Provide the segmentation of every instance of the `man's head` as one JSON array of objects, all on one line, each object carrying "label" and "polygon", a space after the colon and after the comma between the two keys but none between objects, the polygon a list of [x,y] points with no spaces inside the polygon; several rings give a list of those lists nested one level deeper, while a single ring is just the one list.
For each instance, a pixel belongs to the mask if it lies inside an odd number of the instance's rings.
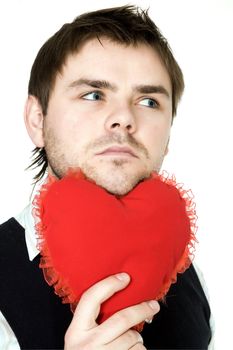
[{"label": "man's head", "polygon": [[71,23],[65,25],[42,46],[33,65],[29,85],[29,96],[25,110],[25,118],[29,134],[36,146],[35,153],[37,157],[34,163],[43,166],[36,179],[43,175],[48,163],[50,171],[60,178],[71,168],[81,167],[85,174],[112,193],[123,194],[131,190],[140,180],[149,176],[152,170],[159,170],[167,150],[172,120],[176,113],[177,105],[183,91],[184,86],[182,73],[173,56],[166,41],[146,13],[132,6],[101,10],[81,15]]}]

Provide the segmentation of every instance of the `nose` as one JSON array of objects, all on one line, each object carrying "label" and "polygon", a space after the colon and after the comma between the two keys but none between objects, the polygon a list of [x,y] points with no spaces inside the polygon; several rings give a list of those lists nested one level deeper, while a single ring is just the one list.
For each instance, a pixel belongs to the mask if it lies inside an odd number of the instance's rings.
[{"label": "nose", "polygon": [[114,111],[111,112],[108,116],[105,121],[105,128],[106,128],[108,132],[121,131],[123,131],[132,134],[136,131],[136,123],[135,116],[132,111],[130,107],[126,106],[124,107],[116,107]]}]

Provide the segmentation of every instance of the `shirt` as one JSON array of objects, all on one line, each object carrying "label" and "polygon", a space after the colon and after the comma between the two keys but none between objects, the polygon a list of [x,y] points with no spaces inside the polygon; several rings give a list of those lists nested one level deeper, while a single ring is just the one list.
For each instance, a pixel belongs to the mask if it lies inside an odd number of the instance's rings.
[{"label": "shirt", "polygon": [[[30,261],[31,261],[39,254],[39,250],[37,248],[37,240],[34,225],[34,219],[32,215],[32,204],[30,204],[19,214],[15,218],[25,230],[25,236],[28,253]],[[16,338],[14,334],[6,320],[0,311],[0,350],[19,350],[20,348]],[[208,299],[208,293],[204,279],[202,273],[195,263],[195,268],[204,291]],[[211,342],[209,345],[208,350],[214,350],[214,338],[213,336]],[[214,334],[214,326],[212,316],[210,320],[210,325],[212,330],[212,334]]]}]

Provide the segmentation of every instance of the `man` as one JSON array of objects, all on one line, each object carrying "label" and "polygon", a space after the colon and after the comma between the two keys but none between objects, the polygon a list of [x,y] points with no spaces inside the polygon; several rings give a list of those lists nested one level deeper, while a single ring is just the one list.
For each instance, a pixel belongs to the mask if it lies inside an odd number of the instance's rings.
[{"label": "man", "polygon": [[[33,65],[29,85],[29,94],[25,108],[25,121],[28,132],[36,147],[34,165],[42,166],[35,181],[41,180],[47,171],[59,179],[63,177],[69,168],[79,167],[87,177],[112,194],[123,195],[131,191],[140,181],[149,177],[152,171],[159,171],[168,148],[171,127],[184,86],[182,73],[170,50],[169,46],[147,13],[132,6],[113,8],[81,15],[71,23],[65,25],[46,42],[40,50]],[[30,205],[20,216],[1,225],[0,232],[1,248],[0,285],[0,302],[1,318],[0,325],[2,349],[52,349],[113,349],[207,349],[211,339],[209,306],[193,265],[184,274],[179,276],[176,284],[172,285],[166,297],[166,303],[159,304],[153,300],[121,310],[99,325],[96,321],[102,302],[108,299],[115,293],[125,288],[130,282],[130,277],[125,273],[110,276],[94,285],[84,293],[73,316],[68,305],[64,305],[45,282],[41,271],[38,267],[39,259]],[[144,320],[148,322],[141,335],[131,328]]]}]

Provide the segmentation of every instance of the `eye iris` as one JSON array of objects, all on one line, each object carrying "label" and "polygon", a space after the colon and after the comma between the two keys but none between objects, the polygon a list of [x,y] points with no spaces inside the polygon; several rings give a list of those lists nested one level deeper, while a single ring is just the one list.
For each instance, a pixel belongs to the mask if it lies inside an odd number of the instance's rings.
[{"label": "eye iris", "polygon": [[154,101],[150,100],[149,101],[149,105],[150,107],[154,107]]},{"label": "eye iris", "polygon": [[94,93],[93,96],[95,100],[99,100],[100,99],[100,95],[98,93]]}]

